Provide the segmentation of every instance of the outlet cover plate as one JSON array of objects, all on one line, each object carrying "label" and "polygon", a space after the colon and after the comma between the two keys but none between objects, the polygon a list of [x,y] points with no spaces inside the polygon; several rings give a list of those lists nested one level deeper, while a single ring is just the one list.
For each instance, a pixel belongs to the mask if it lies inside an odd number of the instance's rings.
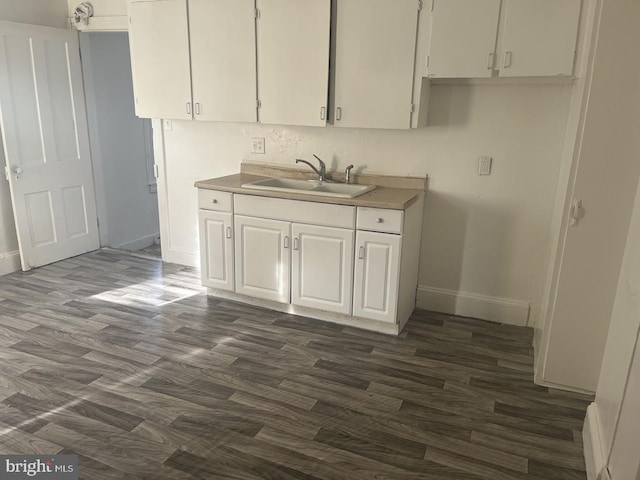
[{"label": "outlet cover plate", "polygon": [[252,137],[252,153],[255,154],[265,154],[265,138],[259,137]]},{"label": "outlet cover plate", "polygon": [[492,163],[492,157],[480,157],[478,160],[478,175],[491,175]]}]

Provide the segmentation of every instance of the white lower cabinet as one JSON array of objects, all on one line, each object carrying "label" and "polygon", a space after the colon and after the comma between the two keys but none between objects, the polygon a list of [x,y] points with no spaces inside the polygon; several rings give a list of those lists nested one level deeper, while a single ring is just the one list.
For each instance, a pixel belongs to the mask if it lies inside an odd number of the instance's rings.
[{"label": "white lower cabinet", "polygon": [[339,205],[199,190],[202,284],[211,288],[210,294],[279,310],[397,335],[415,307],[422,223],[422,197],[405,210],[397,210]]},{"label": "white lower cabinet", "polygon": [[401,236],[392,234],[364,231],[358,231],[356,238],[357,257],[355,267],[353,310],[353,315],[361,317],[393,323],[397,322],[397,310],[400,264]]},{"label": "white lower cabinet", "polygon": [[202,285],[209,287],[229,291],[234,291],[234,272],[233,223],[233,214],[199,209],[199,230],[201,250],[201,271]]},{"label": "white lower cabinet", "polygon": [[236,293],[282,303],[290,303],[290,223],[276,220],[235,215],[235,247]]},{"label": "white lower cabinet", "polygon": [[292,229],[293,244],[292,257],[292,289],[291,304],[350,315],[352,299],[353,257],[354,230],[309,225],[293,224]]}]

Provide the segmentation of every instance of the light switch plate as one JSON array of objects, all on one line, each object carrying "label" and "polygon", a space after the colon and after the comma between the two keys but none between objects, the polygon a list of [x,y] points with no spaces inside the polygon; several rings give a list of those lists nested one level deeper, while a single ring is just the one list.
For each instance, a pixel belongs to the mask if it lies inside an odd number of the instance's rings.
[{"label": "light switch plate", "polygon": [[478,175],[491,175],[492,163],[492,157],[480,157],[478,160]]}]

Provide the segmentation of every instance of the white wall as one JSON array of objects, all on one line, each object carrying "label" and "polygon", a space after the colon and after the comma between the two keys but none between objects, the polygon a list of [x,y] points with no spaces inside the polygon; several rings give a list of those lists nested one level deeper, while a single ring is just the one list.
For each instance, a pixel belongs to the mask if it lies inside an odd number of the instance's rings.
[{"label": "white wall", "polygon": [[60,28],[67,28],[67,10],[68,6],[66,0],[0,0],[0,20],[23,23],[48,26]]},{"label": "white wall", "polygon": [[[147,153],[145,141],[145,120],[135,117],[128,37],[126,32],[81,33],[81,43],[89,123],[101,240],[102,246],[136,249],[151,245],[159,234],[157,194],[150,192],[147,171]],[[149,150],[153,149],[149,138]]]},{"label": "white wall", "polygon": [[[565,386],[580,390],[595,391],[597,385],[624,249],[640,168],[640,63],[636,61],[618,62],[619,53],[632,45],[640,44],[640,4],[634,0],[604,0],[598,29],[591,83],[585,98],[584,122],[573,161],[575,170],[574,184],[569,186],[562,220],[564,227],[559,239],[555,282],[542,338],[536,379],[544,384]],[[577,226],[568,226],[567,215],[572,198],[582,199],[585,215]]]},{"label": "white wall", "polygon": [[[62,28],[67,28],[67,5],[66,0],[0,0],[0,21],[5,21],[34,24]],[[19,269],[19,262],[18,245],[12,211],[8,184],[4,177],[5,160],[2,145],[0,140],[0,275]]]},{"label": "white wall", "polygon": [[[589,437],[586,444],[601,450],[604,464],[593,468],[599,471],[611,460],[610,468],[613,480],[624,480],[634,478],[640,466],[640,424],[638,420],[640,413],[640,347],[638,343],[640,328],[640,183],[639,183],[620,274],[617,289],[595,401],[589,408],[592,422],[586,424],[585,432]],[[592,452],[587,451],[587,458],[593,457]]]},{"label": "white wall", "polygon": [[[165,131],[164,148],[166,154],[165,179],[167,187],[167,238],[163,238],[163,253],[167,261],[196,264],[198,249],[195,181],[238,172],[242,159],[292,165],[296,158],[310,158],[314,153],[325,159],[332,169],[342,169],[351,162],[363,171],[395,174],[430,175],[429,192],[426,203],[420,278],[423,306],[429,306],[431,289],[443,289],[447,292],[467,292],[480,297],[480,303],[517,301],[526,306],[528,301],[536,308],[540,301],[551,215],[564,139],[571,85],[500,84],[436,85],[432,88],[430,126],[421,130],[407,131],[293,127],[173,121],[171,131]],[[477,176],[477,157],[487,155],[494,157],[493,175]],[[249,149],[252,136],[266,137],[266,155],[250,155]]]}]

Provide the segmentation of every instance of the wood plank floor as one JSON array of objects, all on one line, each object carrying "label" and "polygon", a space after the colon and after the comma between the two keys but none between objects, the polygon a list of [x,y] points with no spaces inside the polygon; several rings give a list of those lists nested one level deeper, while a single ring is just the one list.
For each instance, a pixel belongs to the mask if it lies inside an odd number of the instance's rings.
[{"label": "wood plank floor", "polygon": [[29,272],[0,276],[0,452],[20,454],[77,453],[80,458],[81,479],[491,479],[586,479],[580,431],[590,397],[553,391],[533,384],[532,330],[417,310],[399,338],[207,298],[195,270],[112,251],[98,251]]}]

